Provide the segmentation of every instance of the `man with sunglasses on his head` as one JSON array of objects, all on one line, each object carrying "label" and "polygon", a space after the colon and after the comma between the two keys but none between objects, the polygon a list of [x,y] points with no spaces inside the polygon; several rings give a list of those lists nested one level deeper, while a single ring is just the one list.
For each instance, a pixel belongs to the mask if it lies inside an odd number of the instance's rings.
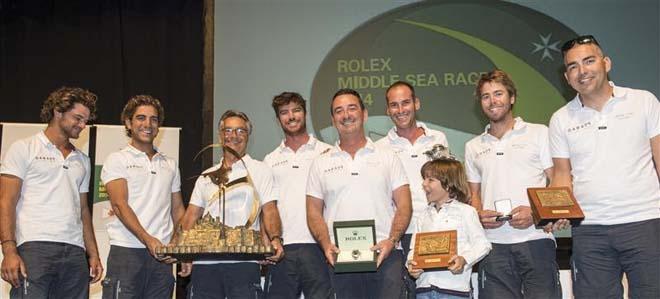
[{"label": "man with sunglasses on his head", "polygon": [[[203,172],[196,181],[182,224],[184,230],[191,229],[197,220],[208,213],[213,217],[219,217],[224,224],[231,227],[243,226],[257,231],[261,228],[263,232],[262,236],[272,245],[275,254],[267,258],[272,262],[278,262],[283,256],[281,223],[277,206],[278,193],[274,187],[272,171],[265,163],[251,158],[247,151],[247,147],[252,126],[248,116],[240,111],[228,110],[221,117],[219,123],[219,140],[224,149],[219,163]],[[256,261],[214,261],[208,260],[182,264],[181,277],[192,274],[188,290],[188,298],[261,298],[262,294],[260,266]],[[224,183],[224,195],[220,195],[220,186]],[[222,203],[224,212],[220,207]]]},{"label": "man with sunglasses on his head", "polygon": [[[566,80],[577,92],[576,97],[553,115],[550,122],[550,145],[555,170],[552,186],[570,186],[585,214],[584,222],[572,229],[573,245],[572,265],[573,291],[577,298],[623,298],[622,275],[626,272],[630,298],[660,298],[660,211],[657,206],[660,199],[660,186],[658,178],[660,171],[660,105],[656,97],[647,91],[615,86],[608,78],[612,63],[593,36],[581,36],[565,43],[562,48]],[[568,226],[567,220],[563,219],[554,224],[554,230]]]},{"label": "man with sunglasses on his head", "polygon": [[89,284],[99,280],[103,272],[96,244],[87,197],[91,170],[89,157],[74,146],[69,139],[77,139],[89,120],[95,117],[97,95],[80,88],[61,87],[50,94],[42,106],[41,119],[48,123],[47,128],[33,136],[13,143],[5,154],[0,171],[0,241],[4,257],[1,267],[1,278],[12,285],[9,298],[89,298]]}]

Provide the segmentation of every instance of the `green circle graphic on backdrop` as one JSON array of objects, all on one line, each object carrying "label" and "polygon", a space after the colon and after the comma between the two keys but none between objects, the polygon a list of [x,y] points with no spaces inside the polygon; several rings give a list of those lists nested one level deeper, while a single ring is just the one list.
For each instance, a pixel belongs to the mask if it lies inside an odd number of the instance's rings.
[{"label": "green circle graphic on backdrop", "polygon": [[514,113],[529,122],[547,124],[552,113],[566,103],[565,98],[569,97],[570,89],[563,79],[563,67],[560,46],[563,42],[576,36],[575,32],[555,19],[534,10],[511,3],[496,1],[461,0],[457,1],[430,1],[403,6],[374,18],[354,30],[340,41],[324,59],[315,76],[310,97],[310,115],[315,132],[322,140],[333,143],[337,137],[330,120],[330,103],[333,94],[340,88],[351,88],[360,92],[369,111],[369,118],[365,130],[374,141],[385,135],[393,125],[385,113],[385,89],[396,80],[407,81],[415,86],[416,94],[421,100],[422,108],[417,114],[419,120],[446,133],[453,152],[462,158],[464,142],[483,131],[486,121],[474,96],[474,89],[480,75],[496,68],[504,70],[511,76],[518,90]]}]

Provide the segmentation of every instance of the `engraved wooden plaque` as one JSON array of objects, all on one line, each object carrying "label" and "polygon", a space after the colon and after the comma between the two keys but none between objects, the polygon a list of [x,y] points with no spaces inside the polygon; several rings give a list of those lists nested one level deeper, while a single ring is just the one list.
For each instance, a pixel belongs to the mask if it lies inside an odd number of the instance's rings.
[{"label": "engraved wooden plaque", "polygon": [[568,219],[572,225],[578,225],[584,218],[584,214],[569,187],[548,187],[546,188],[528,188],[527,190],[535,226],[544,226],[550,222],[554,222],[560,219]]},{"label": "engraved wooden plaque", "polygon": [[452,230],[450,231],[444,231],[417,233],[415,236],[415,244],[413,254],[413,259],[417,264],[414,268],[428,269],[439,268],[447,268],[449,260],[451,257],[457,254],[457,230]]}]

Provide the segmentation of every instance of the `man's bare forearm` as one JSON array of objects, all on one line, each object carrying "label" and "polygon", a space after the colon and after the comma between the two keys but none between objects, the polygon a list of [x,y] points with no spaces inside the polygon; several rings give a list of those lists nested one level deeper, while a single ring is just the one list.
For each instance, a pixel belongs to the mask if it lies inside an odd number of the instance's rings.
[{"label": "man's bare forearm", "polygon": [[98,249],[93,226],[92,221],[92,217],[87,200],[87,193],[85,193],[80,195],[81,205],[81,217],[83,228],[83,239],[85,247],[88,257],[99,258]]},{"label": "man's bare forearm", "polygon": [[311,196],[307,196],[307,208],[306,206],[307,214],[307,222],[311,233],[314,238],[318,242],[321,247],[325,249],[331,242],[329,237],[327,225],[322,215],[323,207],[323,202],[319,199]]},{"label": "man's bare forearm", "polygon": [[106,188],[113,211],[118,219],[122,222],[123,225],[145,245],[147,240],[151,236],[140,223],[135,213],[128,203],[128,190],[127,181],[124,179],[119,179],[108,182]]},{"label": "man's bare forearm", "polygon": [[570,160],[567,158],[553,158],[553,165],[554,163],[553,172],[553,176],[550,182],[550,187],[567,187],[572,188],[572,184],[571,169]]},{"label": "man's bare forearm", "polygon": [[468,183],[469,188],[470,192],[470,205],[476,209],[477,211],[481,211],[483,208],[482,201],[480,196],[481,184],[479,183]]},{"label": "man's bare forearm", "polygon": [[393,191],[393,199],[396,205],[396,209],[395,214],[393,218],[389,236],[393,240],[400,240],[403,235],[406,231],[409,225],[412,215],[412,206],[411,195],[409,185],[405,185],[400,187]]},{"label": "man's bare forearm", "polygon": [[16,222],[16,207],[22,183],[22,180],[17,177],[5,175],[0,175],[0,238],[3,254],[5,255],[17,253],[16,246],[15,228]]},{"label": "man's bare forearm", "polygon": [[144,228],[140,223],[138,218],[134,211],[130,207],[126,202],[121,204],[113,204],[112,207],[115,214],[125,227],[141,241],[141,242],[146,243],[146,239],[151,236]]},{"label": "man's bare forearm", "polygon": [[172,193],[172,199],[171,214],[173,222],[173,227],[176,232],[177,227],[181,222],[182,221],[185,214],[185,206],[184,208],[181,192],[174,192],[176,193]]},{"label": "man's bare forearm", "polygon": [[264,223],[268,237],[271,239],[275,237],[282,237],[281,221],[278,209],[275,201],[272,201],[265,204],[262,211]]}]

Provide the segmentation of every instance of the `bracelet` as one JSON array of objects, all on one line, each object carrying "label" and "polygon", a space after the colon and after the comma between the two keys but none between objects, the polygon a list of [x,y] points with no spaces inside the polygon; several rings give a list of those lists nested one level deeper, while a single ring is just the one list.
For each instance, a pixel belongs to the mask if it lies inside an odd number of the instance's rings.
[{"label": "bracelet", "polygon": [[275,238],[276,240],[276,238],[280,240],[280,244],[281,243],[283,242],[283,238],[278,235],[276,235],[270,238],[271,243]]},{"label": "bracelet", "polygon": [[11,239],[7,240],[4,240],[0,241],[0,245],[7,243],[12,242],[15,244],[17,244],[16,241],[17,240]]}]

